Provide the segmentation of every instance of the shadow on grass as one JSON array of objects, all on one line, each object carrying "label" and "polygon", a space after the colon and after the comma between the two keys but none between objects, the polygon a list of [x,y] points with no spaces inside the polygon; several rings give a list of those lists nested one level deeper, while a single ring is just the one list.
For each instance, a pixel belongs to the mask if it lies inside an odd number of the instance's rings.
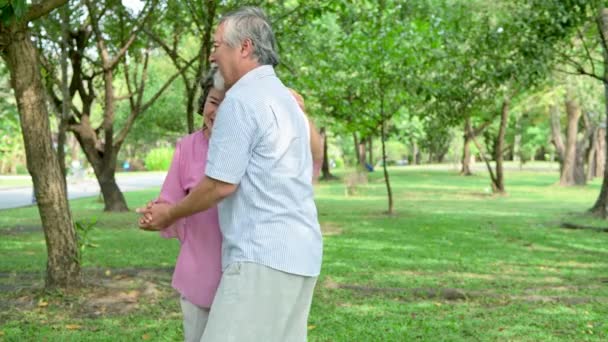
[{"label": "shadow on grass", "polygon": [[[411,288],[389,287],[376,287],[353,284],[347,284],[335,282],[328,276],[322,282],[323,289],[327,291],[345,290],[350,291],[353,295],[365,297],[376,296],[380,298],[411,302],[423,300],[456,301],[477,301],[488,302],[488,300],[497,300],[504,304],[515,301],[524,302],[557,303],[572,305],[591,303],[608,304],[608,297],[588,296],[572,296],[571,294],[584,290],[602,288],[604,280],[598,279],[597,283],[577,286],[565,286],[561,285],[530,287],[518,294],[507,294],[488,289],[482,290],[467,290],[460,288],[438,287]],[[543,294],[542,291],[552,291],[563,292],[563,295],[555,295]]]},{"label": "shadow on grass", "polygon": [[79,288],[51,292],[44,290],[44,274],[40,272],[6,272],[0,273],[0,321],[4,321],[22,316],[24,312],[30,311],[34,313],[42,314],[41,310],[46,311],[58,311],[67,316],[77,318],[95,318],[107,316],[126,315],[138,310],[141,305],[149,305],[171,298],[177,300],[178,295],[170,286],[173,267],[163,268],[126,268],[118,269],[96,268],[85,269],[83,273],[84,285]]}]

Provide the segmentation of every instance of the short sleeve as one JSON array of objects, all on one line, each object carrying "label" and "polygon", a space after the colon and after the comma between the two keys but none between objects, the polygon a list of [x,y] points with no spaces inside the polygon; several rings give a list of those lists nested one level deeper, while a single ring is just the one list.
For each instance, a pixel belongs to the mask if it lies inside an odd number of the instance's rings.
[{"label": "short sleeve", "polygon": [[218,111],[211,136],[206,168],[206,175],[211,178],[231,184],[239,184],[249,164],[256,138],[257,127],[254,111],[248,106],[237,99],[228,96],[222,103]]},{"label": "short sleeve", "polygon": [[[155,202],[166,202],[171,204],[175,204],[184,198],[187,194],[181,184],[180,178],[181,142],[177,142],[172,162],[166,177],[163,183],[159,197]],[[184,235],[183,219],[180,219],[172,225],[160,231],[161,236],[165,238],[173,238],[177,237],[180,241],[183,241]]]}]

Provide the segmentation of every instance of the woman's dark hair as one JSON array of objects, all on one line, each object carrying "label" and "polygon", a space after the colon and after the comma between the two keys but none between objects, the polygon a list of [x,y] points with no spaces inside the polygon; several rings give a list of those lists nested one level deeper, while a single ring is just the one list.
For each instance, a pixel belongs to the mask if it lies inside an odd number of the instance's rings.
[{"label": "woman's dark hair", "polygon": [[207,74],[201,79],[200,83],[201,91],[201,95],[198,101],[198,109],[197,113],[202,116],[203,114],[204,105],[211,89],[214,85],[214,76],[217,71],[217,67],[212,67]]}]

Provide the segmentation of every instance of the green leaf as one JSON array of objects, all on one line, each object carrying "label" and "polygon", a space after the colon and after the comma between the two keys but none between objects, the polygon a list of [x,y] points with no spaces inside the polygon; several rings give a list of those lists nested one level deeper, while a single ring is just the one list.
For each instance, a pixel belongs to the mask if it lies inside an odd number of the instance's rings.
[{"label": "green leaf", "polygon": [[14,15],[14,11],[12,6],[7,6],[3,8],[2,9],[0,15],[0,21],[5,24],[9,24]]},{"label": "green leaf", "polygon": [[17,18],[20,18],[24,16],[26,12],[27,6],[26,1],[24,0],[13,0],[12,2],[12,6],[14,10],[14,13]]},{"label": "green leaf", "polygon": [[0,0],[0,8],[6,7],[9,3],[9,0]]}]

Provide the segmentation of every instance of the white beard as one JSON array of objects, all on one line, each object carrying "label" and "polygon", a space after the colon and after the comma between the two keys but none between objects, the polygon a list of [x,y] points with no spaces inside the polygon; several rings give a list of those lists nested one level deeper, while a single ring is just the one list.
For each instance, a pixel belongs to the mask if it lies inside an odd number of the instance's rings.
[{"label": "white beard", "polygon": [[223,76],[222,76],[217,64],[213,63],[210,68],[215,69],[215,70],[213,78],[213,87],[218,90],[223,91],[225,87],[224,80]]}]

